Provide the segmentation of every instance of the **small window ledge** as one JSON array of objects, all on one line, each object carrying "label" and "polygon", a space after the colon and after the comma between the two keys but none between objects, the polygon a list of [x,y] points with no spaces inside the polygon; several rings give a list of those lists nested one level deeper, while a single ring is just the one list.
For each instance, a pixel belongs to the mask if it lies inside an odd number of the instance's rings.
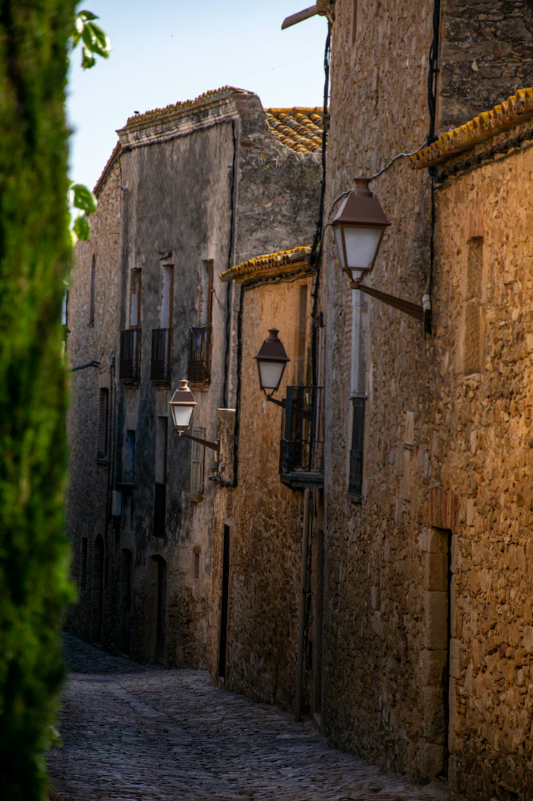
[{"label": "small window ledge", "polygon": [[348,492],[346,494],[347,499],[351,502],[355,504],[361,505],[362,504],[364,500],[364,496],[362,495],[358,495]]}]

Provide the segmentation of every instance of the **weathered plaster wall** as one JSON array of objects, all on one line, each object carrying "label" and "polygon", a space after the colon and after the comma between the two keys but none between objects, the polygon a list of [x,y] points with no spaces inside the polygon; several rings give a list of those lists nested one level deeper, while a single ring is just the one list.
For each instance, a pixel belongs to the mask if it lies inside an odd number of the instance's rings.
[{"label": "weathered plaster wall", "polygon": [[[350,386],[352,335],[352,297],[329,235],[325,258],[326,364],[326,431],[325,488],[327,517],[324,640],[324,729],[335,743],[384,765],[420,777],[434,776],[443,766],[444,729],[432,731],[425,714],[424,680],[419,662],[424,642],[424,566],[426,549],[422,548],[427,490],[430,484],[426,414],[431,347],[419,322],[373,299],[366,300],[366,408],[363,499],[358,503],[347,498],[350,437]],[[426,83],[433,3],[401,1],[390,5],[385,13],[380,4],[359,3],[355,33],[353,26],[353,2],[338,0],[333,35],[331,122],[327,210],[340,193],[350,188],[354,175],[371,175],[398,154],[414,149],[425,141],[429,125],[426,103]],[[430,183],[426,173],[412,173],[402,160],[371,185],[391,223],[369,285],[419,304],[429,282]]]},{"label": "weathered plaster wall", "polygon": [[[452,542],[453,587],[451,673],[450,764],[452,786],[479,801],[489,798],[525,800],[533,796],[532,752],[533,597],[531,531],[533,524],[531,472],[533,461],[531,422],[533,374],[533,318],[530,299],[533,286],[533,204],[528,186],[533,169],[533,152],[530,148],[503,161],[483,167],[453,181],[437,192],[435,315],[435,367],[431,374],[436,396],[430,428],[432,437],[431,468],[434,478],[460,497],[459,524]],[[472,248],[483,254],[476,264]],[[477,363],[472,363],[472,352],[478,353]]]},{"label": "weathered plaster wall", "polygon": [[301,319],[301,294],[304,289],[308,305],[310,301],[310,280],[304,278],[297,281],[256,287],[245,292],[243,304],[240,424],[238,446],[238,486],[233,489],[220,489],[215,510],[213,548],[213,589],[211,605],[210,671],[214,680],[218,680],[223,534],[224,524],[229,525],[231,542],[228,642],[225,686],[237,691],[254,700],[277,704],[286,710],[294,707],[300,595],[299,581],[302,547],[303,491],[286,488],[279,479],[279,461],[282,411],[278,406],[266,402],[259,386],[256,363],[253,359],[271,327],[276,326],[290,359],[276,397],[283,398],[287,384],[300,384],[297,355],[302,348],[301,325],[307,332],[304,356],[309,346],[309,317]]},{"label": "weathered plaster wall", "polygon": [[[93,555],[95,538],[99,533],[105,540],[110,459],[97,461],[98,398],[100,387],[108,388],[111,401],[110,426],[114,424],[115,385],[114,380],[114,368],[108,365],[108,357],[115,355],[117,344],[118,279],[120,243],[121,185],[120,165],[116,163],[100,196],[97,212],[91,216],[92,233],[89,241],[78,243],[75,250],[75,259],[69,288],[67,325],[69,330],[67,350],[69,367],[74,368],[96,360],[104,366],[102,370],[90,368],[72,373],[71,384],[72,397],[68,420],[70,456],[70,473],[66,525],[73,549],[72,573],[79,589],[79,601],[69,612],[66,626],[86,637],[90,637],[90,601],[93,588]],[[88,542],[86,584],[81,588],[81,544],[83,536]],[[95,261],[95,288],[94,323],[90,324],[91,276],[93,256]],[[109,569],[109,552],[104,555]],[[113,443],[110,436],[107,448]]]},{"label": "weathered plaster wall", "polygon": [[440,58],[440,89],[441,93],[439,131],[448,130],[464,123],[505,100],[519,89],[533,84],[533,3],[528,0],[442,0],[442,44]]}]

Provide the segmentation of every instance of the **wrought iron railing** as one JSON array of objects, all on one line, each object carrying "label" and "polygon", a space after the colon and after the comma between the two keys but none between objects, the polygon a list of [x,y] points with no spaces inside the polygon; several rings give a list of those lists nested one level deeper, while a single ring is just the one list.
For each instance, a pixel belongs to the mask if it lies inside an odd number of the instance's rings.
[{"label": "wrought iron railing", "polygon": [[188,380],[194,383],[206,383],[210,381],[211,340],[211,325],[204,325],[202,326],[191,326],[190,330],[189,339]]},{"label": "wrought iron railing", "polygon": [[351,445],[349,459],[349,465],[350,469],[349,473],[348,490],[349,493],[356,496],[362,496],[363,478],[364,429],[365,417],[365,405],[366,399],[363,397],[354,397],[352,400],[352,430]]},{"label": "wrought iron railing", "polygon": [[323,388],[314,386],[288,386],[282,421],[282,437],[280,451],[280,474],[286,474],[298,472],[317,473],[323,473]]},{"label": "wrought iron railing", "polygon": [[157,537],[165,537],[166,521],[166,484],[159,483],[155,483],[154,506],[153,535]]},{"label": "wrought iron railing", "polygon": [[153,382],[167,383],[170,381],[171,329],[152,329],[151,364],[150,377]]},{"label": "wrought iron railing", "polygon": [[141,330],[136,328],[121,331],[120,352],[119,378],[124,381],[138,381],[140,377],[140,352]]}]

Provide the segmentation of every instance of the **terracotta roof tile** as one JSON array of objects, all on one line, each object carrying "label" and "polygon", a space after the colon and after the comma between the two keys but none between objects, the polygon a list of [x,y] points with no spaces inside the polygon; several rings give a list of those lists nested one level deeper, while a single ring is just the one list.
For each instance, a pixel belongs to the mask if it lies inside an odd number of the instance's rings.
[{"label": "terracotta roof tile", "polygon": [[270,128],[276,139],[282,144],[298,152],[313,152],[321,150],[323,130],[322,115],[322,108],[304,108],[296,107],[291,109],[270,108],[265,110],[267,121]]},{"label": "terracotta roof tile", "polygon": [[263,273],[284,267],[300,264],[306,262],[306,258],[311,252],[312,247],[310,243],[290,249],[259,256],[251,259],[239,265],[233,267],[220,274],[221,281],[226,282],[232,280],[240,281],[250,278],[252,274]]},{"label": "terracotta roof tile", "polygon": [[505,131],[533,117],[533,87],[520,90],[506,101],[452,131],[442,134],[438,140],[411,157],[411,169],[421,169],[438,164],[455,155],[473,147],[480,142]]}]

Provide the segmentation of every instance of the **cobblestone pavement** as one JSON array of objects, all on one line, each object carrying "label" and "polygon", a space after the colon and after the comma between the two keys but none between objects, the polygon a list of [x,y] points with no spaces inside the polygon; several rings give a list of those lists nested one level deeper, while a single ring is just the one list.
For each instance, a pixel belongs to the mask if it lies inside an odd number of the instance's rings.
[{"label": "cobblestone pavement", "polygon": [[71,672],[63,700],[59,726],[64,746],[53,749],[48,760],[52,783],[66,801],[243,801],[247,799],[277,801],[401,801],[434,798],[420,789],[355,757],[329,747],[325,739],[314,732],[310,723],[295,723],[291,717],[271,707],[251,703],[241,696],[214,687],[204,671],[170,670],[142,665],[111,655],[67,635],[66,650]]}]

